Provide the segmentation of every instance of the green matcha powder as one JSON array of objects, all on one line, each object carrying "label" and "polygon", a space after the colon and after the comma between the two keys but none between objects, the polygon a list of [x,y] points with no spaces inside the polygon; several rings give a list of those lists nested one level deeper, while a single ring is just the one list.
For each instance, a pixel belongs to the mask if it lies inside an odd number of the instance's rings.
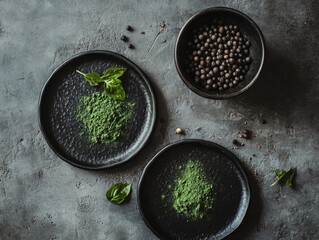
[{"label": "green matcha powder", "polygon": [[176,180],[174,189],[173,190],[173,207],[177,212],[190,220],[194,220],[201,219],[213,208],[213,202],[212,195],[213,185],[208,181],[203,169],[203,166],[197,161],[191,160],[185,165],[184,169],[180,166],[181,173],[178,179]]},{"label": "green matcha powder", "polygon": [[84,127],[80,135],[86,135],[91,143],[100,143],[107,144],[116,143],[120,137],[124,126],[127,121],[132,117],[134,104],[126,101],[116,100],[111,98],[104,92],[96,92],[89,96],[82,96],[79,100],[76,115],[77,119],[83,123]]}]

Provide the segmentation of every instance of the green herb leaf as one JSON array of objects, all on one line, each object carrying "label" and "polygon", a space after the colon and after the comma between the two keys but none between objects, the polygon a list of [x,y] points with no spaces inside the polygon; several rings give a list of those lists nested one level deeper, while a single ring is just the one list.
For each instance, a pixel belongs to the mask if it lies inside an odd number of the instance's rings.
[{"label": "green herb leaf", "polygon": [[121,82],[119,79],[111,79],[110,81],[106,82],[105,83],[106,94],[114,99],[119,100],[125,100],[125,92]]},{"label": "green herb leaf", "polygon": [[274,170],[276,181],[270,186],[273,186],[279,183],[280,184],[284,183],[285,181],[286,186],[292,187],[292,182],[294,177],[296,173],[296,168],[290,168],[288,171],[280,169],[278,169]]},{"label": "green herb leaf", "polygon": [[113,67],[115,68],[110,68],[106,70],[103,74],[102,79],[106,79],[111,78],[116,79],[122,76],[126,70],[126,68],[121,68]]},{"label": "green herb leaf", "polygon": [[120,79],[118,78],[123,75],[126,70],[126,68],[122,68],[114,67],[115,68],[110,68],[105,71],[101,77],[98,72],[94,72],[86,74],[81,72],[78,70],[75,71],[80,74],[81,74],[88,83],[92,86],[98,86],[99,83],[104,82],[105,93],[112,98],[118,100],[125,100],[126,95]]},{"label": "green herb leaf", "polygon": [[131,191],[131,188],[132,184],[124,183],[118,183],[113,185],[107,190],[106,194],[106,198],[110,201],[116,204],[121,204],[129,195]]},{"label": "green herb leaf", "polygon": [[103,82],[99,74],[100,73],[94,72],[86,74],[82,72],[81,72],[78,70],[75,71],[80,74],[81,74],[88,83],[92,86],[99,86],[97,85],[101,82]]},{"label": "green herb leaf", "polygon": [[292,187],[292,182],[294,177],[296,173],[296,168],[291,168],[287,173],[288,177],[287,175],[286,184],[286,186]]}]

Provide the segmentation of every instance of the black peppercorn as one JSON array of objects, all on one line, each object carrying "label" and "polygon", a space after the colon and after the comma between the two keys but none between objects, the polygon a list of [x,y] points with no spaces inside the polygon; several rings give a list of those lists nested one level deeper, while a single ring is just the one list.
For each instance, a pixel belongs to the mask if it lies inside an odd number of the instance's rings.
[{"label": "black peppercorn", "polygon": [[214,67],[213,69],[213,73],[218,73],[218,67]]},{"label": "black peppercorn", "polygon": [[128,38],[124,35],[122,35],[120,39],[125,42],[129,41],[128,40]]},{"label": "black peppercorn", "polygon": [[129,43],[128,48],[133,49],[134,49],[134,47],[131,43],[130,45]]},{"label": "black peppercorn", "polygon": [[[223,25],[220,21],[219,25],[205,25],[197,30],[193,31],[194,38],[186,44],[191,49],[186,49],[187,58],[189,62],[189,69],[186,69],[188,73],[193,75],[196,83],[210,91],[218,90],[220,91],[235,86],[239,81],[243,81],[246,73],[248,71],[251,60],[249,53],[250,44],[249,39],[241,34],[237,25]],[[217,23],[217,19],[213,20],[212,22]]]},{"label": "black peppercorn", "polygon": [[126,28],[127,31],[133,31],[133,29],[129,24]]}]

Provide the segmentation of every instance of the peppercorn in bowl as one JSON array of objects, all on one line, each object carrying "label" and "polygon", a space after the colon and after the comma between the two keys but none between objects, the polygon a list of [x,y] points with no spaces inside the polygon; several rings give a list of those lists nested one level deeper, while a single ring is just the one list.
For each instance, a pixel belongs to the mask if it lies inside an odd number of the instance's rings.
[{"label": "peppercorn in bowl", "polygon": [[202,11],[194,15],[185,23],[180,32],[177,39],[175,49],[175,64],[178,72],[182,80],[191,90],[200,95],[207,98],[218,99],[224,99],[233,97],[242,93],[252,86],[257,79],[261,71],[264,62],[265,54],[265,44],[263,36],[259,28],[253,20],[246,15],[234,9],[222,7],[214,7]]}]

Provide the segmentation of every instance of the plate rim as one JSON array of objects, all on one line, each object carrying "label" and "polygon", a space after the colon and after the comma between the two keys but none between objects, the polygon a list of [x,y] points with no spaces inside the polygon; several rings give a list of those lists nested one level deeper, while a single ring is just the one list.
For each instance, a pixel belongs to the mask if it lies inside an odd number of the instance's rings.
[{"label": "plate rim", "polygon": [[[122,165],[126,163],[139,153],[149,140],[154,128],[157,115],[156,102],[156,98],[153,87],[145,74],[139,66],[132,61],[126,57],[118,53],[107,50],[87,50],[73,55],[56,67],[45,82],[41,90],[40,95],[38,101],[37,109],[38,115],[38,122],[40,130],[45,140],[49,147],[59,158],[68,163],[79,168],[89,170],[101,170],[113,168]],[[93,167],[79,164],[60,154],[59,150],[55,148],[51,142],[49,137],[44,128],[44,124],[42,122],[41,112],[42,100],[44,99],[45,91],[48,89],[50,81],[60,70],[71,62],[77,59],[86,55],[91,55],[94,54],[101,54],[115,57],[129,64],[143,79],[150,92],[150,96],[152,100],[152,104],[151,106],[153,110],[151,122],[150,129],[146,135],[143,139],[141,144],[131,155],[127,157],[122,161],[118,163],[114,163],[110,165]]]},{"label": "plate rim", "polygon": [[242,214],[234,227],[233,227],[223,235],[220,239],[222,239],[228,236],[236,230],[240,226],[244,219],[247,213],[248,209],[250,205],[251,195],[250,185],[244,168],[241,166],[240,159],[236,155],[226,148],[214,142],[206,140],[200,139],[196,139],[190,138],[192,139],[184,139],[173,142],[166,145],[156,152],[156,153],[148,162],[144,168],[140,176],[137,187],[137,200],[139,212],[144,222],[148,227],[155,235],[161,239],[168,239],[164,236],[153,227],[147,219],[141,206],[141,201],[140,190],[143,179],[147,171],[151,166],[157,158],[159,156],[164,152],[178,145],[186,143],[194,143],[207,144],[216,148],[222,151],[223,153],[228,155],[233,163],[234,163],[243,176],[247,189],[247,206],[244,210]]}]

